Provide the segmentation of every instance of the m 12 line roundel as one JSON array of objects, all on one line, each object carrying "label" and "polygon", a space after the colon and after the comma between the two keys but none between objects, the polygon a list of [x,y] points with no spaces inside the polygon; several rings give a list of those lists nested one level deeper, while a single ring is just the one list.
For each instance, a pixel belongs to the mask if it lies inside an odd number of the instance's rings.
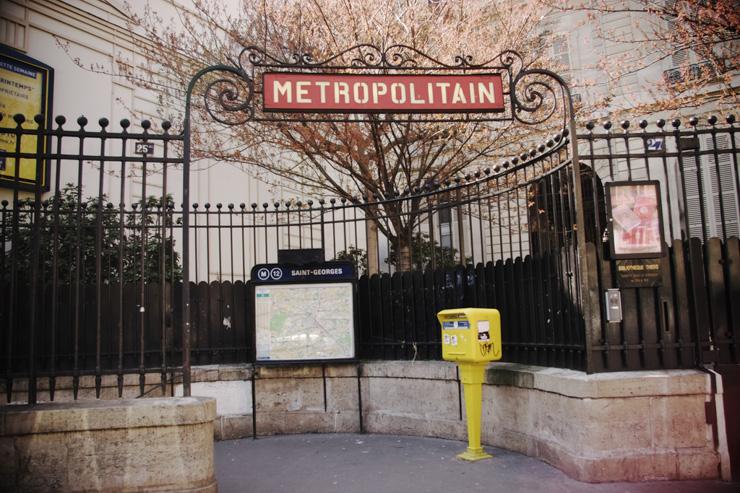
[{"label": "m 12 line roundel", "polygon": [[499,112],[504,110],[504,103],[502,79],[500,74],[448,75],[367,75],[286,73],[268,72],[263,75],[264,111],[289,112],[379,113],[451,113],[474,112]]}]

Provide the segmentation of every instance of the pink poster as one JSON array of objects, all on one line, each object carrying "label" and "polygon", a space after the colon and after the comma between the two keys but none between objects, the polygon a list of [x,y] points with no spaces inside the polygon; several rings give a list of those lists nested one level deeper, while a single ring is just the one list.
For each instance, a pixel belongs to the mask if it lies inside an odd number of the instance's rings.
[{"label": "pink poster", "polygon": [[649,257],[662,254],[662,235],[659,186],[657,182],[630,182],[626,183],[613,183],[608,185],[609,202],[612,221],[611,226],[612,251],[615,256],[625,256],[636,257],[645,256]]}]

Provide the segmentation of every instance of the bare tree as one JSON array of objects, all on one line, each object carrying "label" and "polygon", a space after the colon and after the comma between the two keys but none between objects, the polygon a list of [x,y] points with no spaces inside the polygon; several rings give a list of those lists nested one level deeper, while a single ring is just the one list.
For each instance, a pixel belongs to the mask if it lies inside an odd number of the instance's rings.
[{"label": "bare tree", "polygon": [[[585,12],[585,22],[591,25],[598,36],[605,42],[623,46],[626,50],[623,56],[605,57],[599,66],[613,82],[618,82],[629,76],[654,67],[660,67],[666,59],[677,65],[641,90],[651,97],[629,110],[641,113],[664,110],[676,110],[686,107],[697,107],[710,101],[718,109],[732,109],[738,105],[738,70],[740,58],[740,6],[736,0],[581,0],[567,3],[549,0],[548,4],[554,11],[569,12]],[[630,29],[616,28],[604,20],[613,15],[622,15],[631,18]],[[694,53],[695,60],[690,60],[689,53]]]},{"label": "bare tree", "polygon": [[[480,63],[510,49],[521,53],[524,67],[543,66],[546,41],[538,25],[544,13],[538,1],[522,3],[516,0],[474,1],[388,0],[338,0],[284,1],[244,0],[238,12],[228,12],[219,1],[195,0],[193,10],[177,9],[177,19],[169,19],[149,9],[139,15],[131,14],[132,27],[144,35],[135,41],[145,60],[139,64],[120,59],[119,66],[132,81],[160,92],[164,108],[182,108],[183,91],[195,70],[217,63],[238,63],[237,57],[244,46],[256,45],[265,52],[287,60],[298,54],[308,53],[315,59],[330,57],[354,45],[367,43],[383,50],[392,45],[403,44],[422,51],[437,60],[452,62],[456,56],[468,55]],[[510,124],[430,122],[422,123],[400,115],[397,119],[372,118],[363,122],[322,123],[318,122],[250,123],[226,128],[213,124],[204,112],[204,105],[198,100],[194,106],[201,114],[193,141],[193,155],[229,162],[259,176],[260,180],[320,195],[331,195],[351,200],[364,196],[372,200],[388,199],[453,179],[465,170],[483,165],[506,154],[517,153],[533,129]],[[367,213],[376,219],[379,230],[398,246],[400,270],[410,268],[410,239],[419,216],[420,200],[409,200],[402,212],[399,202],[367,207]]]}]

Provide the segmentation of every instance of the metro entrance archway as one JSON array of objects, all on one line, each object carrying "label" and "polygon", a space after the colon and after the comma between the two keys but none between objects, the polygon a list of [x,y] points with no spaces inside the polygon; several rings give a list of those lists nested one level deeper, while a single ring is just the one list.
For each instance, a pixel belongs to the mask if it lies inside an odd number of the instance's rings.
[{"label": "metro entrance archway", "polygon": [[[569,189],[567,200],[572,203],[568,220],[564,217],[559,227],[575,234],[561,234],[552,249],[565,252],[567,269],[559,270],[561,279],[557,290],[565,289],[573,309],[569,311],[576,326],[599,315],[592,308],[591,292],[585,289],[589,283],[584,252],[586,244],[578,150],[575,140],[566,137],[575,134],[574,108],[570,91],[563,78],[550,71],[526,66],[521,56],[513,51],[506,51],[478,64],[463,54],[451,64],[439,61],[411,46],[395,45],[382,48],[363,43],[316,61],[310,54],[298,53],[286,60],[255,46],[245,47],[236,58],[235,65],[216,65],[202,69],[191,79],[187,92],[184,124],[183,197],[186,204],[189,200],[189,177],[193,97],[198,86],[203,84],[201,109],[206,116],[229,126],[257,123],[282,125],[347,124],[393,125],[402,114],[405,123],[463,123],[467,125],[492,125],[509,122],[527,125],[549,125],[559,122],[560,131],[550,144],[521,157],[512,160],[513,170],[508,163],[469,179],[469,183],[443,184],[428,183],[384,196],[370,193],[356,204],[370,219],[367,233],[374,236],[379,228],[395,247],[398,266],[407,271],[413,263],[414,230],[422,225],[421,217],[426,213],[429,228],[434,220],[434,208],[467,191],[469,209],[477,200],[479,233],[482,240],[485,221],[493,221],[493,214],[485,220],[481,202],[493,182],[499,190],[498,212],[501,208],[500,190],[510,187],[516,189],[516,217],[520,255],[522,251],[522,215],[518,183],[555,175]],[[185,396],[190,394],[190,214],[186,207],[183,213],[183,303],[182,307],[183,381]],[[507,192],[505,207],[512,227],[511,195]],[[500,259],[507,258],[503,251],[504,234],[499,228]],[[368,248],[367,257],[379,263],[379,253]],[[489,250],[494,250],[493,233],[489,226]],[[512,233],[510,231],[508,256],[513,257]],[[370,262],[368,273],[380,270]],[[437,252],[432,239],[432,252]]]}]

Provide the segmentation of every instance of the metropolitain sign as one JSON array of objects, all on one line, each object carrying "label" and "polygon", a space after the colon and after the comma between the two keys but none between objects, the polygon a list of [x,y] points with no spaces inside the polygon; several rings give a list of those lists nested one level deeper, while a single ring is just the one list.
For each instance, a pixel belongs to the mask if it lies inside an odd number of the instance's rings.
[{"label": "metropolitain sign", "polygon": [[503,83],[500,74],[448,75],[368,75],[267,72],[263,76],[263,111],[286,112],[378,113],[443,113],[498,112],[504,111]]}]

